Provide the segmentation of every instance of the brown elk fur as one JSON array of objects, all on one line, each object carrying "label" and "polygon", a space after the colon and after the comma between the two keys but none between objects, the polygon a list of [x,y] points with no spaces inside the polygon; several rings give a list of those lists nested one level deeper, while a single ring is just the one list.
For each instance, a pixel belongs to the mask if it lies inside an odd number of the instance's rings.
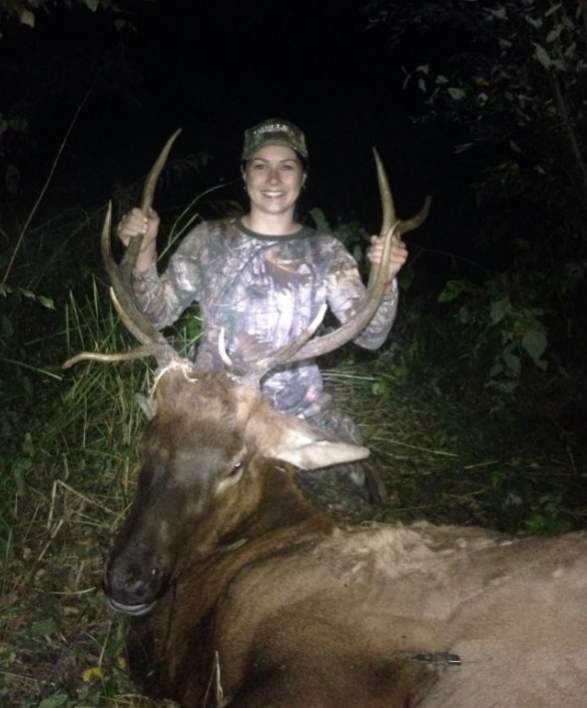
[{"label": "brown elk fur", "polygon": [[[149,562],[168,575],[153,610],[136,620],[131,639],[134,673],[151,691],[178,699],[182,706],[370,708],[415,706],[448,708],[545,707],[583,708],[587,683],[587,534],[577,533],[554,539],[506,537],[480,529],[420,525],[344,530],[311,506],[293,482],[290,458],[314,459],[305,448],[314,445],[328,454],[336,444],[302,422],[293,422],[293,438],[281,429],[286,418],[272,410],[255,391],[232,382],[222,374],[204,374],[198,382],[186,381],[185,371],[167,371],[157,386],[157,412],[147,429],[143,446],[143,466],[135,506],[116,543],[106,578],[106,591],[115,596],[111,585],[142,558],[137,550],[153,545]],[[463,659],[459,667],[434,662],[440,652],[454,652]],[[225,472],[236,459],[243,470],[235,479]],[[281,461],[272,453],[281,449]]]}]

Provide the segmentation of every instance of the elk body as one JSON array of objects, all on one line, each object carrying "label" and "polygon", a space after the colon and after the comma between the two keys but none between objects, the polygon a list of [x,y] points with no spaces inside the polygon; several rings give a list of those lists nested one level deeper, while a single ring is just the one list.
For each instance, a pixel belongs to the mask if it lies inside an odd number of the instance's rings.
[{"label": "elk body", "polygon": [[[137,616],[132,650],[137,676],[147,676],[146,684],[190,708],[202,705],[391,708],[414,705],[427,694],[423,706],[459,708],[584,706],[587,687],[587,537],[583,532],[554,539],[510,539],[483,530],[422,525],[342,531],[304,499],[292,479],[295,463],[309,466],[313,457],[341,461],[349,452],[275,413],[254,390],[235,383],[223,374],[208,374],[189,382],[180,368],[162,376],[155,392],[157,413],[148,426],[143,443],[143,462],[136,500],[109,561],[105,587],[114,608]],[[460,667],[439,663],[446,652],[460,656]]]},{"label": "elk body", "polygon": [[[511,539],[483,530],[423,525],[342,530],[304,498],[292,479],[296,468],[311,469],[362,459],[369,453],[365,448],[339,442],[317,428],[273,410],[255,384],[270,368],[331,351],[367,324],[383,291],[384,267],[371,276],[366,303],[355,319],[332,334],[311,339],[312,331],[261,362],[251,362],[246,371],[235,372],[227,359],[227,371],[201,372],[179,357],[136,309],[125,274],[111,260],[108,218],[103,231],[102,246],[121,318],[143,345],[128,355],[82,354],[75,358],[119,359],[153,354],[160,365],[149,407],[151,417],[142,440],[141,463],[136,498],[116,541],[105,574],[104,587],[112,607],[135,617],[130,641],[133,672],[152,692],[177,699],[182,706],[392,708],[417,705],[448,708],[537,707],[584,708],[587,688],[587,619],[584,608],[587,592],[587,534],[578,532],[556,539]],[[380,185],[384,200],[384,236],[404,231],[422,222],[423,214],[408,223],[395,220],[384,175],[380,169]]]}]

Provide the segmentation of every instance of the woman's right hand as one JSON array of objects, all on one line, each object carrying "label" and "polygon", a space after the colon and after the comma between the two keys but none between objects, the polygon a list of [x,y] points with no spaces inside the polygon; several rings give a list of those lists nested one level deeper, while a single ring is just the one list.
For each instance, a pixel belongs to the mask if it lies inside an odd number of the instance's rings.
[{"label": "woman's right hand", "polygon": [[131,239],[141,235],[144,236],[140,251],[151,248],[155,243],[159,228],[160,220],[158,215],[151,207],[147,217],[141,209],[135,207],[122,216],[117,226],[117,234],[127,248]]}]

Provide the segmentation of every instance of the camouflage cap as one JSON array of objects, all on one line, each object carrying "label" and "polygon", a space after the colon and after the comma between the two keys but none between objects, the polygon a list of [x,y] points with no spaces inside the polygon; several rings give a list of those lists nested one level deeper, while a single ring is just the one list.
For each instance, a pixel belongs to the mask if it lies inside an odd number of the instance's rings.
[{"label": "camouflage cap", "polygon": [[289,147],[299,154],[304,159],[308,160],[308,153],[304,133],[294,124],[286,120],[279,118],[270,118],[249,129],[245,130],[242,158],[244,160],[250,159],[255,152],[265,145],[283,145]]}]

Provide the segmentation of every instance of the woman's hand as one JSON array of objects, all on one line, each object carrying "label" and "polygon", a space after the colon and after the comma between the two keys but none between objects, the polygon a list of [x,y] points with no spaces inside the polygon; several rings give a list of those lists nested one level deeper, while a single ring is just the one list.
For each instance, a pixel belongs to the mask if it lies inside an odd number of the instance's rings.
[{"label": "woman's hand", "polygon": [[144,236],[141,248],[141,251],[152,248],[156,240],[159,228],[160,220],[158,214],[152,209],[150,209],[147,217],[140,208],[134,208],[122,216],[117,226],[117,234],[127,248],[131,239],[141,235]]},{"label": "woman's hand", "polygon": [[[386,279],[386,283],[390,283],[396,276],[406,261],[408,256],[408,250],[403,240],[397,236],[393,236],[391,249],[388,264],[388,271]],[[378,265],[381,261],[383,254],[383,245],[384,241],[383,237],[371,236],[371,245],[367,252],[367,256],[372,265]]]}]

